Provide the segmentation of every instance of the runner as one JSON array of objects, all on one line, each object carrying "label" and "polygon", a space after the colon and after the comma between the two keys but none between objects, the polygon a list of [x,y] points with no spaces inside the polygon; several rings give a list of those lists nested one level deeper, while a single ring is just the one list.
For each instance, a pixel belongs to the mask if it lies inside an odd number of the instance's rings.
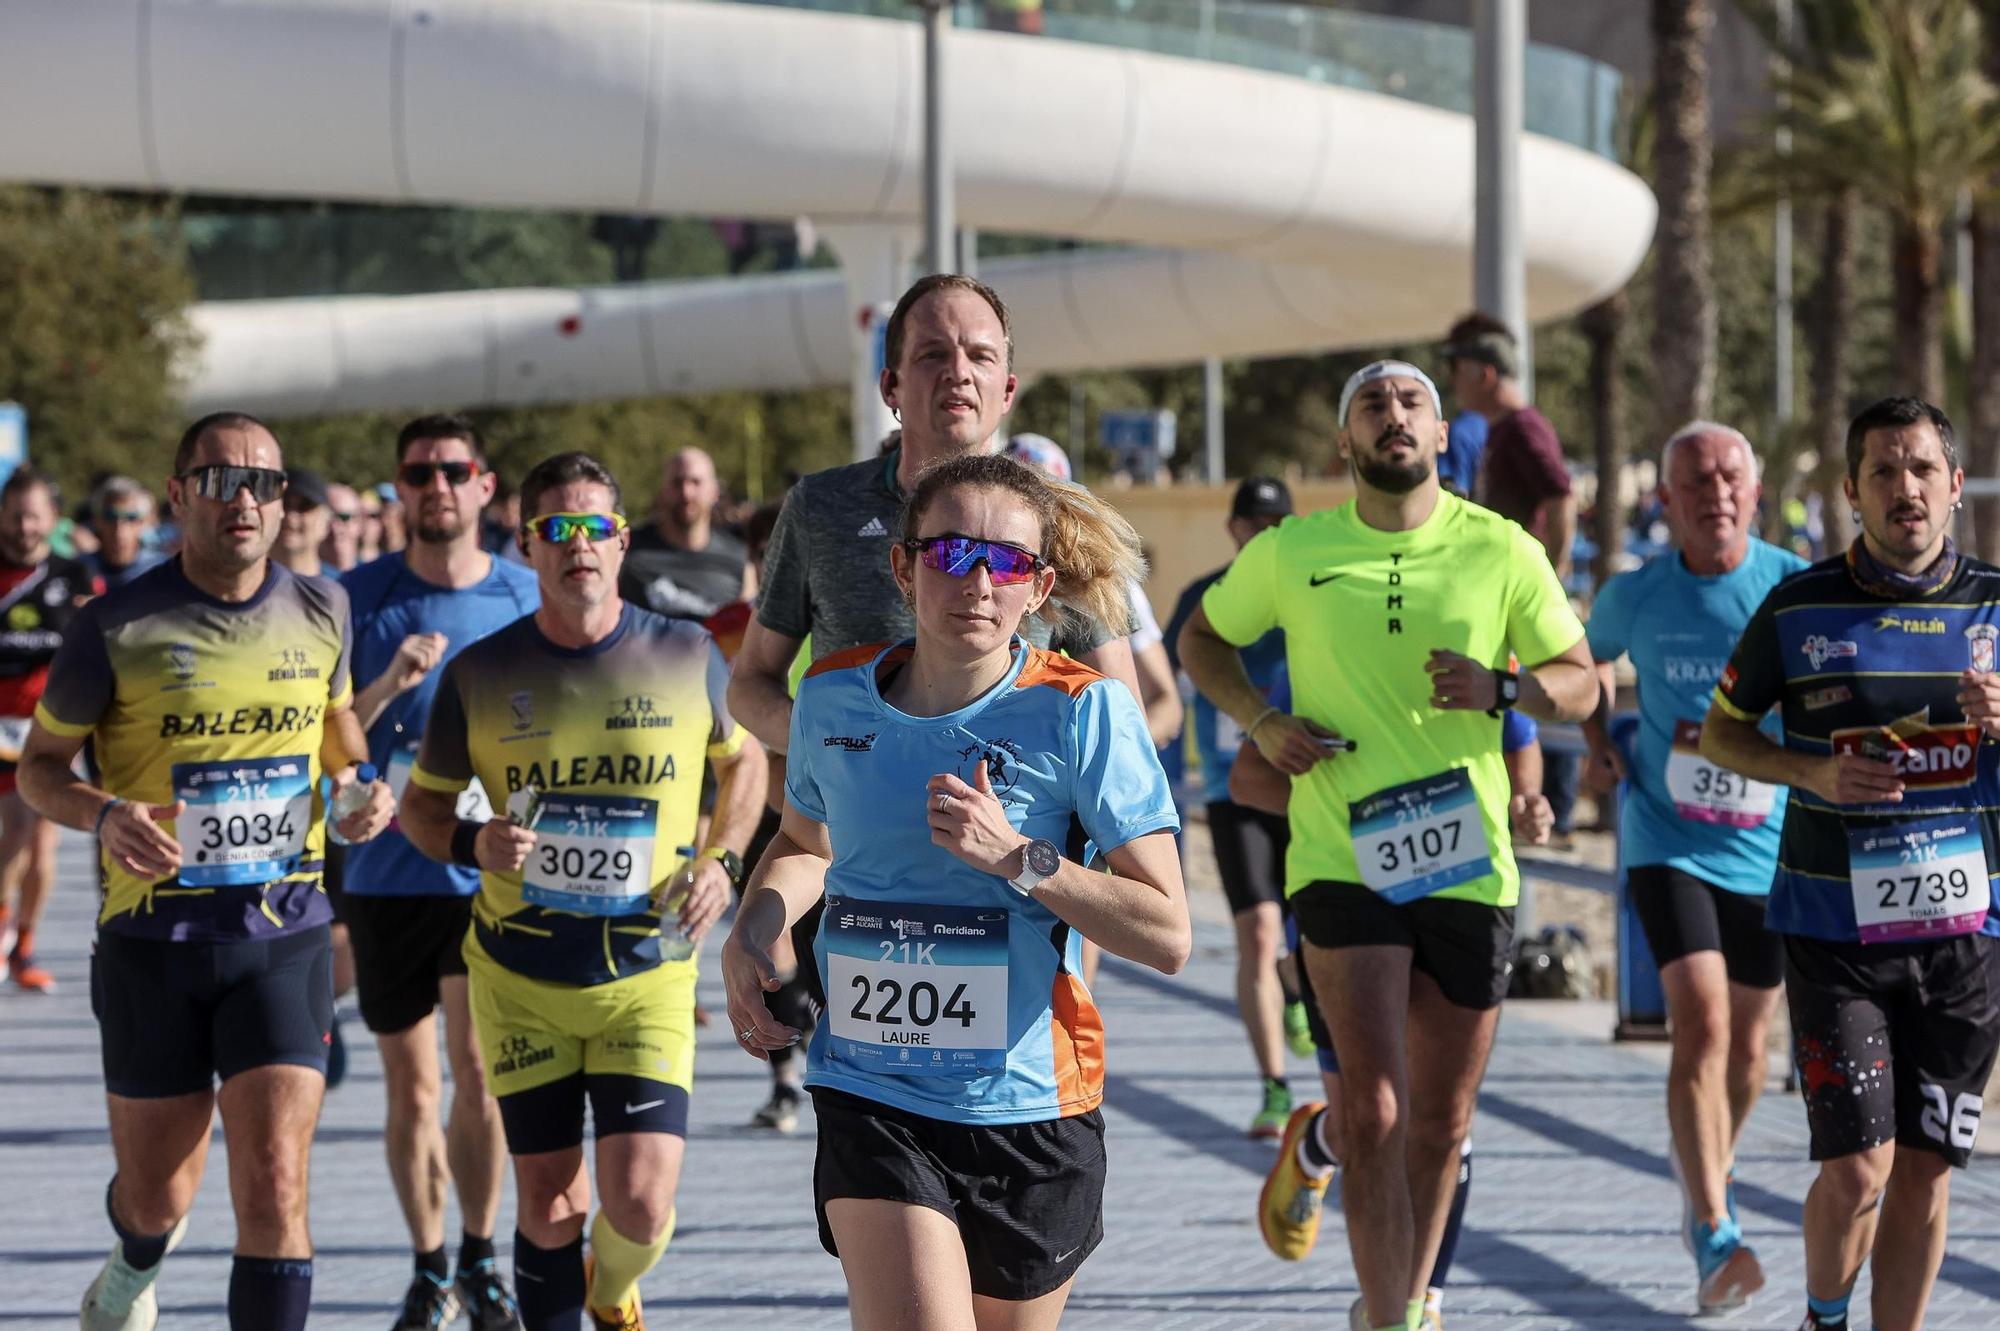
[{"label": "runner", "polygon": [[49,542],[58,514],[51,482],[26,465],[17,467],[0,487],[0,636],[0,979],[11,978],[18,988],[33,993],[54,993],[56,978],[36,960],[36,935],[54,879],[59,826],[40,817],[16,792],[17,763],[54,657],[81,604],[103,587],[83,563],[53,555]]},{"label": "runner", "polygon": [[[1199,693],[1190,703],[1211,846],[1232,919],[1236,943],[1235,996],[1260,1079],[1260,1106],[1247,1131],[1255,1138],[1280,1138],[1294,1104],[1285,1069],[1286,1043],[1302,1054],[1311,1052],[1309,1022],[1296,979],[1288,979],[1284,963],[1288,915],[1284,909],[1284,868],[1289,832],[1282,800],[1275,811],[1247,807],[1230,798],[1230,772],[1242,742],[1240,727]],[[1236,550],[1295,511],[1290,490],[1276,477],[1245,478],[1233,493],[1227,528]],[[1247,675],[1268,697],[1284,670],[1284,636],[1274,629],[1241,652]],[[1197,578],[1181,594],[1167,626],[1167,641],[1177,649],[1179,632],[1226,567]]]},{"label": "runner", "polygon": [[[313,796],[322,770],[332,773],[336,802],[365,801],[337,825],[350,841],[366,841],[386,825],[393,809],[385,783],[355,789],[355,760],[366,756],[364,736],[349,707],[346,595],[330,581],[297,577],[267,557],[279,531],[285,476],[279,442],[254,417],[229,412],[198,419],[180,439],[167,489],[183,536],[181,555],[85,607],[70,625],[49,676],[20,767],[21,794],[47,819],[98,835],[103,896],[92,968],[116,1169],[106,1202],[117,1243],[83,1299],[85,1331],[144,1331],[158,1320],[154,1284],[164,1254],[179,1241],[205,1165],[215,1107],[221,1106],[237,1229],[227,1313],[235,1331],[296,1331],[306,1325],[313,1268],[307,1209],[308,1155],[322,1095],[331,1010],[329,908],[319,882],[324,813]],[[96,785],[71,770],[87,740]]]},{"label": "runner", "polygon": [[[1620,848],[1629,891],[1660,972],[1673,1044],[1666,1092],[1673,1159],[1686,1203],[1681,1238],[1697,1261],[1697,1309],[1707,1312],[1741,1305],[1764,1283],[1761,1264],[1743,1240],[1732,1193],[1735,1144],[1766,1079],[1769,1026],[1783,978],[1783,941],[1763,924],[1783,819],[1779,789],[1722,771],[1699,755],[1700,728],[1715,683],[1752,612],[1777,583],[1806,563],[1752,536],[1761,492],[1758,459],[1740,431],[1698,421],[1677,431],[1663,447],[1658,493],[1675,538],[1675,553],[1608,581],[1596,597],[1587,631],[1604,701],[1584,728],[1595,770],[1628,785],[1621,809]],[[1640,725],[1636,766],[1630,771],[1608,735],[1613,661],[1629,652],[1638,677]]]},{"label": "runner", "polygon": [[[1538,730],[1533,720],[1513,709],[1503,713],[1501,743],[1511,792],[1509,823],[1515,843],[1546,844],[1553,824],[1553,814],[1542,790],[1543,775]],[[1313,994],[1309,973],[1299,967],[1299,983],[1308,1021],[1308,1051],[1316,1054],[1325,1100],[1313,1149],[1338,1164],[1343,1152],[1339,1066],[1332,1039]],[[1473,1175],[1473,1145],[1469,1133],[1462,1147],[1451,1204],[1424,1300],[1420,1331],[1441,1331],[1444,1294],[1459,1238]],[[1288,812],[1292,780],[1269,763],[1254,745],[1240,745],[1234,757],[1228,778],[1229,797],[1244,808],[1283,818]],[[1289,680],[1281,663],[1269,702],[1290,709]],[[1295,953],[1300,945],[1296,919],[1286,918],[1286,940]],[[1313,1233],[1302,1251],[1272,1250],[1290,1261],[1302,1259],[1317,1239]],[[1265,1230],[1267,1246],[1273,1234]]]},{"label": "runner", "polygon": [[686,447],[668,456],[651,520],[633,530],[631,547],[621,573],[620,595],[625,600],[669,617],[702,620],[729,604],[754,595],[755,589],[744,544],[714,523],[714,509],[722,494],[711,457],[700,448]]},{"label": "runner", "polygon": [[[384,1138],[391,1179],[413,1242],[415,1271],[393,1331],[424,1331],[448,1323],[462,1307],[476,1329],[498,1331],[521,1326],[512,1295],[497,1273],[493,1238],[506,1155],[498,1108],[489,1092],[472,1024],[462,946],[480,876],[472,868],[434,863],[393,827],[371,843],[346,854],[343,911],[353,941],[361,1017],[377,1038],[388,1104]],[[404,425],[397,438],[397,485],[412,519],[412,544],[343,576],[352,611],[356,714],[368,729],[371,758],[398,796],[406,786],[443,664],[476,640],[536,610],[540,597],[533,572],[480,550],[478,518],[493,483],[482,440],[471,422],[462,416],[427,416]],[[455,1185],[464,1222],[455,1277],[444,1249],[447,1189]],[[452,1088],[447,1127],[441,1127],[442,1084],[434,1010],[442,1006]],[[490,818],[491,809],[475,782],[458,800],[460,817]]]},{"label": "runner", "polygon": [[[1872,1252],[1875,1331],[1918,1331],[1946,1241],[1951,1166],[1965,1167],[1978,1134],[1983,1094],[2000,1042],[2000,928],[1989,890],[2000,829],[2000,674],[1994,673],[2000,630],[2000,570],[1960,554],[1946,533],[1963,488],[1951,423],[1938,407],[1908,397],[1879,400],[1856,416],[1846,436],[1847,497],[1859,512],[1862,534],[1844,555],[1821,561],[1772,590],[1751,618],[1719,683],[1701,732],[1701,756],[1755,782],[1791,786],[1766,923],[1785,938],[1787,1000],[1817,1171],[1804,1211],[1808,1330],[1846,1329],[1853,1282]],[[1772,707],[1781,708],[1782,742],[1758,729]]]},{"label": "runner", "polygon": [[293,468],[288,472],[283,503],[283,524],[271,557],[296,574],[303,576],[337,575],[338,570],[330,570],[323,565],[321,550],[328,537],[331,525],[328,489],[319,473],[309,468]]},{"label": "runner", "polygon": [[81,559],[106,591],[130,581],[160,562],[163,556],[148,543],[155,534],[155,504],[153,495],[134,478],[114,474],[99,482],[91,495],[89,525],[98,542],[97,550]]},{"label": "runner", "polygon": [[[697,946],[724,909],[764,798],[765,760],[723,707],[724,664],[707,631],[624,603],[615,590],[627,538],[615,478],[587,454],[565,453],[540,462],[522,482],[526,543],[540,588],[540,609],[463,650],[444,670],[400,809],[403,833],[428,856],[483,871],[465,949],[471,1005],[489,1084],[497,1096],[516,1179],[515,1287],[527,1331],[575,1331],[587,1310],[595,1328],[643,1328],[638,1281],[659,1262],[673,1233],[692,1079]],[[694,849],[703,758],[716,767],[720,792],[705,844]],[[459,798],[475,779],[505,805],[504,817],[461,819]],[[593,1123],[599,1211],[582,1246],[591,1188],[582,1150],[586,1098]]]},{"label": "runner", "polygon": [[[833,999],[809,1049],[809,1078],[820,1132],[814,1191],[822,1244],[842,1260],[856,1327],[1055,1326],[1077,1270],[1103,1236],[1103,1025],[1076,972],[1085,933],[1113,952],[1172,974],[1185,963],[1191,944],[1170,795],[1134,699],[1095,672],[1026,644],[1016,630],[1057,591],[1105,619],[1116,615],[1139,564],[1135,532],[1083,489],[1056,485],[1009,458],[971,455],[938,464],[920,479],[890,557],[917,624],[914,643],[868,646],[820,659],[799,689],[783,828],[762,864],[723,956],[732,1021],[744,1046],[759,1057],[798,1038],[763,1002],[778,980],[768,952],[814,899],[828,897],[816,950]],[[1111,859],[1109,875],[1062,856],[1057,844],[1075,818]]]},{"label": "runner", "polygon": [[[1362,1298],[1349,1312],[1353,1328],[1417,1325],[1504,990],[1518,880],[1507,829],[1510,795],[1500,748],[1500,710],[1517,705],[1543,719],[1581,719],[1594,705],[1595,684],[1579,625],[1540,549],[1518,527],[1440,490],[1433,463],[1447,430],[1433,382],[1406,362],[1374,362],[1351,377],[1341,393],[1341,447],[1353,463],[1358,497],[1347,505],[1283,523],[1249,542],[1181,634],[1183,668],[1294,784],[1286,889],[1305,941],[1304,957],[1340,1058],[1347,1159],[1342,1195]],[[1310,1249],[1333,1160],[1326,1152],[1302,1166],[1299,1145],[1319,1142],[1317,1102],[1294,1111],[1259,1209],[1268,1243],[1283,1254]],[[1274,627],[1285,630],[1296,715],[1267,704],[1236,653]],[[1510,649],[1528,668],[1509,673]]]}]

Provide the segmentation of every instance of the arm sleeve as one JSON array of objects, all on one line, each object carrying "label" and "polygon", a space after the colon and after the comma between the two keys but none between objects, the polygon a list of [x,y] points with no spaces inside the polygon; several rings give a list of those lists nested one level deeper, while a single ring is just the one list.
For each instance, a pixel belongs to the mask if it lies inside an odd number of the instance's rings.
[{"label": "arm sleeve", "polygon": [[793,707],[786,759],[786,798],[798,811],[814,821],[824,824],[827,820],[824,798],[813,770],[814,748],[808,734],[814,699],[820,689],[811,681],[804,681]]},{"label": "arm sleeve", "polygon": [[1538,740],[1538,729],[1534,719],[1512,708],[1503,712],[1502,753],[1513,753],[1525,748]]},{"label": "arm sleeve", "polygon": [[1768,711],[1781,701],[1786,680],[1775,624],[1775,613],[1772,597],[1768,595],[1747,624],[1715,689],[1714,700],[1725,712],[1746,723],[1758,723]]},{"label": "arm sleeve", "polygon": [[1072,766],[1072,809],[1099,853],[1107,853],[1148,832],[1180,828],[1170,789],[1141,713],[1129,691],[1113,682],[1100,680],[1089,685],[1078,698],[1073,709],[1075,754]]},{"label": "arm sleeve", "polygon": [[729,678],[729,668],[716,641],[709,636],[706,645],[706,690],[712,716],[712,724],[707,753],[712,758],[726,758],[741,750],[747,734],[733,719],[727,708],[726,695]]},{"label": "arm sleeve", "polygon": [[1050,649],[1076,659],[1125,634],[1114,633],[1109,625],[1077,608],[1059,603],[1060,618],[1051,631]]},{"label": "arm sleeve", "polygon": [[352,701],[352,687],[351,680],[354,627],[351,616],[350,601],[345,588],[336,580],[329,578],[327,582],[331,589],[329,607],[338,636],[339,644],[334,667],[328,682],[328,698],[330,708],[336,709],[348,706]]},{"label": "arm sleeve", "polygon": [[1628,651],[1630,627],[1630,598],[1627,594],[1635,574],[1627,573],[1608,580],[1595,599],[1586,628],[1586,635],[1593,660],[1600,662],[1614,661]]},{"label": "arm sleeve", "polygon": [[102,628],[93,602],[85,606],[67,630],[47,673],[46,687],[36,708],[35,719],[50,733],[70,737],[85,735],[95,728],[115,696],[115,678],[104,641]]},{"label": "arm sleeve", "polygon": [[1530,426],[1524,422],[1523,435],[1529,446],[1520,452],[1519,459],[1524,476],[1531,482],[1538,501],[1569,495],[1573,490],[1567,463],[1554,430],[1545,420],[1537,419]]},{"label": "arm sleeve", "polygon": [[1241,549],[1227,570],[1203,594],[1201,604],[1213,629],[1225,640],[1240,647],[1248,645],[1278,625],[1277,588],[1278,545],[1284,524],[1259,534]]},{"label": "arm sleeve", "polygon": [[1532,667],[1557,657],[1586,636],[1540,543],[1518,526],[1510,526],[1506,532],[1513,575],[1509,580],[1508,643],[1525,667]]},{"label": "arm sleeve", "polygon": [[453,795],[469,786],[473,776],[470,758],[467,719],[460,679],[466,656],[462,654],[449,663],[435,693],[424,729],[418,759],[412,769],[411,780],[422,788]]},{"label": "arm sleeve", "polygon": [[805,515],[809,478],[802,478],[790,491],[781,508],[766,551],[757,605],[757,620],[766,628],[790,638],[803,639],[811,632],[812,621],[809,579],[810,544]]}]

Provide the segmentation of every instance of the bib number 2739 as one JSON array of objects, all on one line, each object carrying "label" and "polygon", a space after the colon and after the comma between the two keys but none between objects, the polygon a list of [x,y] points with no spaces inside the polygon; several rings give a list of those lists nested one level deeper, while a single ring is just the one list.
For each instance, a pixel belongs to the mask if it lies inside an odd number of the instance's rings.
[{"label": "bib number 2739", "polygon": [[1462,768],[1383,790],[1349,806],[1352,842],[1362,882],[1388,900],[1400,904],[1494,872],[1480,808],[1468,771]]},{"label": "bib number 2739", "polygon": [[1852,830],[1849,835],[1851,889],[1859,940],[1864,944],[1950,936],[1975,932],[1983,925],[1991,900],[1983,833],[1975,818],[1933,818]]}]

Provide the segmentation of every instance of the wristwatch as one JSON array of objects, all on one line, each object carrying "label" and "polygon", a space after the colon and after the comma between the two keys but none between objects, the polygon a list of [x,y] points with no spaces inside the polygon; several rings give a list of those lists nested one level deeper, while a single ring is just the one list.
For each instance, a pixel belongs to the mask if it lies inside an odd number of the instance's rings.
[{"label": "wristwatch", "polygon": [[1028,841],[1023,847],[1021,872],[1009,880],[1009,885],[1024,897],[1032,895],[1034,889],[1057,872],[1061,863],[1061,850],[1051,841],[1039,838]]},{"label": "wristwatch", "polygon": [[741,858],[733,851],[725,847],[709,847],[701,852],[701,857],[717,859],[721,862],[733,888],[742,886],[744,867]]},{"label": "wristwatch", "polygon": [[1520,692],[1520,675],[1515,672],[1495,670],[1497,700],[1495,706],[1489,710],[1489,716],[1499,717],[1503,711],[1513,708],[1518,703]]}]

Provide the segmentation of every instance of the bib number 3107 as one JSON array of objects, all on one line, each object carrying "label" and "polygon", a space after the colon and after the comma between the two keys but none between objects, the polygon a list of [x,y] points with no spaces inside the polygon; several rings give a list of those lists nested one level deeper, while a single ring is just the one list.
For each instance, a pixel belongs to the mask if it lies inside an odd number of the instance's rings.
[{"label": "bib number 3107", "polygon": [[1350,806],[1350,828],[1358,869],[1364,884],[1393,903],[1401,904],[1494,872],[1479,803],[1468,772],[1462,768],[1380,791]]}]

